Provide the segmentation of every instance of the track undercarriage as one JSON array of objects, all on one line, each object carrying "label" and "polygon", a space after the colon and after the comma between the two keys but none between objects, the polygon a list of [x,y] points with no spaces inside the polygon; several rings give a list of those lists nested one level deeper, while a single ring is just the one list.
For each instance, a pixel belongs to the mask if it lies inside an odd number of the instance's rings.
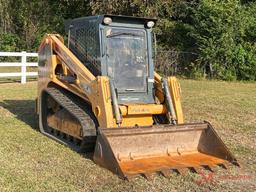
[{"label": "track undercarriage", "polygon": [[[73,149],[78,152],[93,151],[96,139],[97,121],[93,119],[93,116],[90,111],[90,107],[70,93],[62,91],[56,88],[47,88],[44,93],[42,100],[42,112],[43,110],[42,118],[43,130],[41,130],[43,133],[60,142],[71,147]],[[83,106],[83,108],[80,107]]]}]

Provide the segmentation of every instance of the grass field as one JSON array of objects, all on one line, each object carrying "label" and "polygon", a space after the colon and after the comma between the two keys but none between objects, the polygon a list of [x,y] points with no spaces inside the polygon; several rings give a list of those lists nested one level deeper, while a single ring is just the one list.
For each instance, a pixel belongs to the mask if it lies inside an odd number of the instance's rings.
[{"label": "grass field", "polygon": [[183,176],[174,174],[169,178],[165,178],[161,176],[157,176],[151,181],[146,180],[141,176],[129,182],[121,180],[110,172],[94,164],[90,158],[83,156],[56,142],[44,136],[38,131],[37,118],[34,112],[34,100],[36,96],[36,82],[31,82],[25,85],[16,83],[0,84],[0,191],[200,191],[207,191],[211,190],[218,191],[256,191],[256,83],[234,83],[211,81],[203,81],[181,80],[183,100],[183,108],[187,123],[188,122],[207,120],[212,123],[221,137],[242,165],[242,168],[233,168],[226,170],[221,169],[217,172],[200,174],[188,173]]}]

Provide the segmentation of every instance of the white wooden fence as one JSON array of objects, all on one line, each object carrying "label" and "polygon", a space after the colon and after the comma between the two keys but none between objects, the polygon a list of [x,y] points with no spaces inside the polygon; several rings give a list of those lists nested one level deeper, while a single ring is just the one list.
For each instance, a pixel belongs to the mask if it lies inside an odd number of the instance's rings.
[{"label": "white wooden fence", "polygon": [[[20,52],[0,52],[0,57],[19,57],[21,58],[20,62],[0,62],[0,78],[7,77],[21,77],[21,82],[22,84],[26,83],[27,77],[30,76],[38,76],[38,73],[36,72],[27,72],[27,67],[30,66],[38,66],[38,63],[36,62],[27,62],[27,58],[30,57],[38,57],[38,54],[36,53],[28,53],[24,51]],[[1,67],[21,67],[21,71],[20,72],[2,73],[1,72]]]}]

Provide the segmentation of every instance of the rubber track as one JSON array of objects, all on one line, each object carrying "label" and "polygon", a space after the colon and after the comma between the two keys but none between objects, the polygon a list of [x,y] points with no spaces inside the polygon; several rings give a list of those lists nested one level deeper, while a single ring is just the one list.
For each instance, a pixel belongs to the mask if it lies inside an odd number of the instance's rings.
[{"label": "rubber track", "polygon": [[[76,118],[81,125],[82,127],[82,137],[87,137],[96,136],[96,130],[95,123],[92,118],[93,117],[88,114],[92,113],[88,111],[88,106],[83,103],[66,91],[62,91],[56,88],[52,87],[50,87],[45,90],[47,94],[49,94],[61,107],[65,109]],[[87,141],[82,142],[85,144],[86,142]],[[71,144],[69,143],[67,142],[67,144]]]}]

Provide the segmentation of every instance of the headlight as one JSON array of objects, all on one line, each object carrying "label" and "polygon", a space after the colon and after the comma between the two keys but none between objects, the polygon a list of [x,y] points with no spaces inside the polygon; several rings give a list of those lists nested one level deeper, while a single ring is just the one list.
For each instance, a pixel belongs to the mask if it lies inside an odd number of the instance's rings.
[{"label": "headlight", "polygon": [[112,23],[112,19],[109,17],[105,17],[103,21],[104,23],[104,24],[108,25]]},{"label": "headlight", "polygon": [[150,28],[152,28],[154,25],[155,24],[154,21],[148,21],[147,23],[147,27]]}]

